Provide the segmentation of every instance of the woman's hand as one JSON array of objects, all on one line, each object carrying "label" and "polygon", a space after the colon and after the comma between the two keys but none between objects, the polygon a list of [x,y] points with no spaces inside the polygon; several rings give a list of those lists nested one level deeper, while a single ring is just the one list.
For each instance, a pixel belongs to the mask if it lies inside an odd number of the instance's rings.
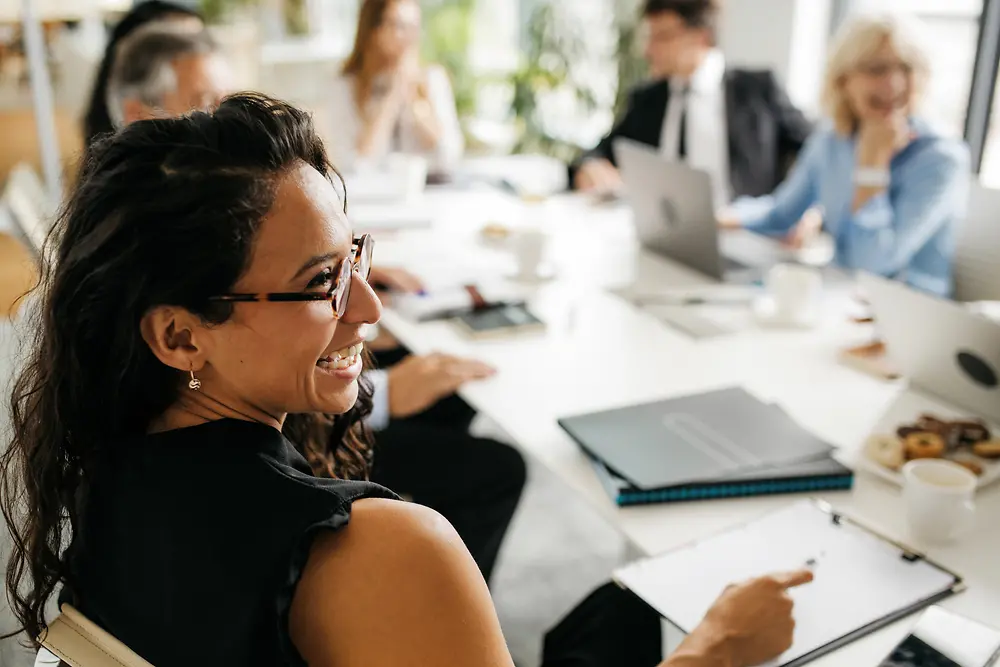
[{"label": "woman's hand", "polygon": [[619,192],[623,186],[619,171],[611,162],[603,158],[592,158],[584,161],[580,166],[575,176],[574,187],[578,190],[584,192]]},{"label": "woman's hand", "polygon": [[793,602],[787,591],[791,588],[809,583],[813,580],[813,574],[808,569],[758,578],[727,588],[710,609],[702,622],[681,646],[673,657],[664,663],[666,667],[715,664],[733,667],[748,667],[761,664],[782,654],[792,646],[795,623],[792,617]]},{"label": "woman's hand", "polygon": [[743,225],[741,220],[731,208],[725,208],[717,211],[716,216],[717,223],[720,228],[724,230],[734,230],[741,229]]},{"label": "woman's hand", "polygon": [[897,112],[880,119],[863,121],[858,132],[857,157],[858,165],[864,167],[887,168],[893,156],[906,147],[914,139],[906,114]]},{"label": "woman's hand", "polygon": [[414,49],[401,58],[392,75],[392,94],[396,96],[402,104],[411,105],[420,94],[420,90],[426,87],[425,75],[420,64],[418,52]]},{"label": "woman's hand", "polygon": [[392,418],[406,418],[425,411],[442,399],[454,394],[463,385],[469,382],[490,377],[497,371],[485,363],[444,354],[435,353],[428,355],[412,355],[388,369],[389,412]]},{"label": "woman's hand", "polygon": [[783,242],[786,247],[795,250],[800,250],[808,246],[817,239],[822,231],[823,223],[823,214],[821,208],[813,207],[806,211],[793,229],[788,233]]},{"label": "woman's hand", "polygon": [[[914,134],[909,125],[907,116],[901,112],[895,112],[883,118],[863,121],[858,132],[856,165],[859,169],[872,170],[888,176],[891,159],[912,141]],[[859,183],[855,189],[855,194],[852,204],[852,211],[857,212],[871,199],[887,189],[887,177],[872,183]]]},{"label": "woman's hand", "polygon": [[418,293],[424,290],[424,285],[419,277],[402,268],[393,267],[381,268],[373,266],[370,272],[368,282],[377,290],[386,290],[410,294]]}]

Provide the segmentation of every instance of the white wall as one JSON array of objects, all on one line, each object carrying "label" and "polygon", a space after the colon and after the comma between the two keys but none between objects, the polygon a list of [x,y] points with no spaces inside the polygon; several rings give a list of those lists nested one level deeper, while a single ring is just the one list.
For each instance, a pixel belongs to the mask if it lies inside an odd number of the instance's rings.
[{"label": "white wall", "polygon": [[719,42],[729,65],[771,69],[785,85],[792,100],[807,113],[815,113],[818,108],[818,97],[830,28],[832,0],[728,0],[724,6]]}]

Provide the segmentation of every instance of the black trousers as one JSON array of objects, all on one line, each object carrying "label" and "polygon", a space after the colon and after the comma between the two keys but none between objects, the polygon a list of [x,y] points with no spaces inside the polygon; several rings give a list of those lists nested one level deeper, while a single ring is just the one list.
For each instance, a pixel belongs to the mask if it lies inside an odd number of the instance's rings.
[{"label": "black trousers", "polygon": [[613,584],[608,584],[593,592],[545,636],[543,651],[542,667],[655,667],[663,660],[660,618],[654,610],[634,595]]},{"label": "black trousers", "polygon": [[[371,480],[439,512],[453,525],[479,566],[485,579],[490,582],[499,550],[521,496],[526,480],[525,460],[517,450],[495,440],[475,437],[467,432],[475,411],[457,396],[442,401],[423,413],[407,419],[392,420],[386,429],[375,434],[374,463]],[[375,355],[380,368],[388,368],[408,354],[404,350]]]}]

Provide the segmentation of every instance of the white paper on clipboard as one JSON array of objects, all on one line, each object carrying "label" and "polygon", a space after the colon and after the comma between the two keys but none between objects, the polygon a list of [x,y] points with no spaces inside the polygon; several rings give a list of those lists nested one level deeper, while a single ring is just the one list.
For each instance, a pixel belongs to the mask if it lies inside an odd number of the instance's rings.
[{"label": "white paper on clipboard", "polygon": [[812,583],[789,591],[795,602],[796,631],[793,646],[769,666],[801,664],[823,648],[831,650],[855,635],[867,634],[887,618],[897,618],[960,590],[961,579],[923,558],[913,557],[899,546],[831,512],[824,504],[804,500],[747,524],[656,557],[637,562],[615,571],[615,581],[631,590],[684,632],[692,631],[727,585],[771,573],[811,567],[816,575]]}]

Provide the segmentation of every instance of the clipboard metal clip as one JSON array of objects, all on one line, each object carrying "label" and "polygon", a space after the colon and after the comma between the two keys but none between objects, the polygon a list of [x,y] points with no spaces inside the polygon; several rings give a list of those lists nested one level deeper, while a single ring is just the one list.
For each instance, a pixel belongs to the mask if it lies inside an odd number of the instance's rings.
[{"label": "clipboard metal clip", "polygon": [[839,526],[850,525],[862,530],[890,544],[900,550],[900,558],[908,563],[925,562],[953,576],[956,582],[952,590],[955,593],[963,591],[966,587],[961,576],[949,569],[929,559],[922,553],[913,549],[850,517],[841,512],[836,511],[830,504],[820,499],[813,498],[812,502],[818,507],[830,515],[832,524]]}]

